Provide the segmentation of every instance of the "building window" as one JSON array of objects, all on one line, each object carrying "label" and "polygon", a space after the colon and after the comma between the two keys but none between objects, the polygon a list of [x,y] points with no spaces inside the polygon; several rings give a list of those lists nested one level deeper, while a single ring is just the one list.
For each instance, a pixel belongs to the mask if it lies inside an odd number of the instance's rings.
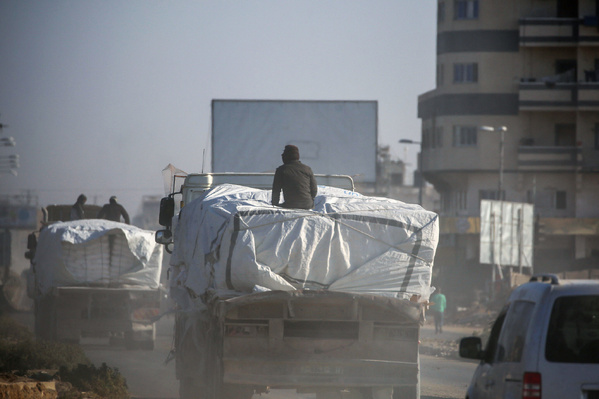
[{"label": "building window", "polygon": [[438,9],[437,22],[440,23],[444,22],[445,18],[445,1],[444,3],[443,1],[438,3]]},{"label": "building window", "polygon": [[424,128],[422,132],[422,148],[429,148],[430,144],[429,143],[430,139],[429,134],[429,129]]},{"label": "building window", "polygon": [[444,83],[444,68],[443,64],[439,64],[437,65],[436,76],[436,80],[437,86],[442,86]]},{"label": "building window", "polygon": [[448,192],[445,192],[441,191],[440,193],[439,191],[440,199],[440,205],[441,211],[448,213],[450,209],[449,206],[449,199]]},{"label": "building window", "polygon": [[503,190],[502,189],[501,196],[498,194],[500,192],[497,190],[479,190],[479,203],[481,199],[482,200],[503,200],[505,196],[505,191]]},{"label": "building window", "polygon": [[422,147],[427,149],[432,148],[438,148],[442,147],[442,135],[443,127],[437,127],[428,129],[430,128],[423,129],[422,136]]},{"label": "building window", "polygon": [[442,146],[442,132],[443,128],[441,127],[436,127],[431,133],[430,144],[430,148],[441,148]]},{"label": "building window", "polygon": [[477,19],[479,14],[478,0],[454,0],[454,16],[456,20],[471,19]]},{"label": "building window", "polygon": [[577,59],[559,59],[555,61],[555,73],[557,76],[559,82],[577,82]]},{"label": "building window", "polygon": [[572,147],[576,145],[576,124],[555,124],[555,146],[565,146]]},{"label": "building window", "polygon": [[547,189],[545,190],[541,190],[536,192],[528,191],[528,203],[534,203],[536,209],[543,210],[541,209],[550,210],[567,210],[567,192],[563,190]]},{"label": "building window", "polygon": [[453,135],[453,147],[475,147],[477,144],[477,128],[472,126],[454,126]]},{"label": "building window", "polygon": [[561,210],[565,210],[567,207],[566,195],[566,191],[559,190],[555,192],[555,209]]},{"label": "building window", "polygon": [[444,192],[440,192],[440,198],[441,208],[443,212],[450,213],[455,213],[458,211],[462,211],[467,209],[467,191],[446,191]]},{"label": "building window", "polygon": [[459,210],[466,210],[467,208],[467,192],[463,191],[456,191],[455,196],[456,209]]},{"label": "building window", "polygon": [[478,82],[478,67],[476,63],[461,63],[459,64],[454,64],[454,83],[474,83]]}]

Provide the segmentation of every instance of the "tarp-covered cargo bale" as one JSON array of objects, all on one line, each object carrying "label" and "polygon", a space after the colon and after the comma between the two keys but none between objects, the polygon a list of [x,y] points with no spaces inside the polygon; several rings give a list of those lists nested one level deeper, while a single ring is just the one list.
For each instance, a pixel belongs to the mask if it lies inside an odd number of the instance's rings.
[{"label": "tarp-covered cargo bale", "polygon": [[54,287],[87,286],[114,287],[125,286],[141,286],[149,288],[159,288],[163,251],[162,246],[155,243],[153,232],[122,223],[96,219],[54,223],[42,229],[39,236],[33,267],[37,283],[38,294],[45,295]]},{"label": "tarp-covered cargo bale", "polygon": [[[271,290],[324,289],[337,291],[383,295],[406,299],[418,294],[424,300],[429,298],[434,255],[438,241],[438,215],[419,206],[385,198],[363,196],[354,192],[320,186],[313,210],[285,209],[270,205],[271,191],[232,185],[219,185],[183,208],[174,235],[175,244],[170,263],[174,270],[171,294],[184,307],[188,290],[199,296],[211,289],[247,292],[263,289]],[[178,286],[187,288],[176,293]]]}]

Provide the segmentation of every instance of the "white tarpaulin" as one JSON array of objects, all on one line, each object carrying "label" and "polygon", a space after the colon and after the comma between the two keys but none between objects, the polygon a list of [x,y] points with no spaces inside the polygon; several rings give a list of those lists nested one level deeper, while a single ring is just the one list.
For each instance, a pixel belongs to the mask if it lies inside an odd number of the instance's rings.
[{"label": "white tarpaulin", "polygon": [[[429,298],[434,255],[438,241],[438,215],[419,206],[385,198],[369,197],[339,189],[319,186],[314,210],[287,209],[271,206],[271,190],[259,190],[241,186],[225,184],[216,187],[183,208],[174,233],[174,248],[170,263],[174,273],[170,288],[185,287],[200,296],[209,289],[249,292],[258,289],[281,290],[308,289],[324,289],[348,292],[377,294],[403,298],[421,294],[423,300]],[[185,308],[185,290],[170,290],[174,298]]]},{"label": "white tarpaulin", "polygon": [[41,230],[34,259],[34,271],[40,295],[47,294],[53,287],[76,286],[99,286],[103,287],[140,286],[151,288],[159,288],[163,250],[161,245],[155,243],[153,232],[122,223],[96,219],[54,223]]}]

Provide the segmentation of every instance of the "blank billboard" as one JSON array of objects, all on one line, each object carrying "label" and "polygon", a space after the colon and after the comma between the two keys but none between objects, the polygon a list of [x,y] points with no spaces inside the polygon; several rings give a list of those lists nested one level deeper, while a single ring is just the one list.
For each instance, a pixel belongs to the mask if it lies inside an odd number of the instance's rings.
[{"label": "blank billboard", "polygon": [[533,267],[534,225],[534,208],[532,204],[503,201],[481,200],[480,209],[481,216],[480,239],[480,264],[497,264],[503,266]]},{"label": "blank billboard", "polygon": [[299,147],[301,161],[310,166],[315,174],[343,174],[352,176],[356,182],[374,182],[376,177],[377,132],[378,119],[377,114],[378,105],[376,101],[305,101],[251,100],[212,100],[212,172],[272,172],[282,163],[281,155],[285,145],[293,144]]}]

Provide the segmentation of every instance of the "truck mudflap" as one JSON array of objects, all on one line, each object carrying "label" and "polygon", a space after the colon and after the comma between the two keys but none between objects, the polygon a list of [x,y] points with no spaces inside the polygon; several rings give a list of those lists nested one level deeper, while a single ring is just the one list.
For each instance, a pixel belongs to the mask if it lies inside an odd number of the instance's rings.
[{"label": "truck mudflap", "polygon": [[419,363],[418,350],[419,328],[423,320],[421,305],[406,300],[374,295],[324,291],[271,291],[224,299],[216,298],[201,310],[178,312],[175,340],[177,360],[177,377],[183,382],[193,379],[204,391],[220,392],[225,386],[251,387],[257,391],[272,388],[296,389],[305,392],[317,392],[346,389],[376,389],[383,391],[388,388],[403,389],[416,394],[419,390]]}]

